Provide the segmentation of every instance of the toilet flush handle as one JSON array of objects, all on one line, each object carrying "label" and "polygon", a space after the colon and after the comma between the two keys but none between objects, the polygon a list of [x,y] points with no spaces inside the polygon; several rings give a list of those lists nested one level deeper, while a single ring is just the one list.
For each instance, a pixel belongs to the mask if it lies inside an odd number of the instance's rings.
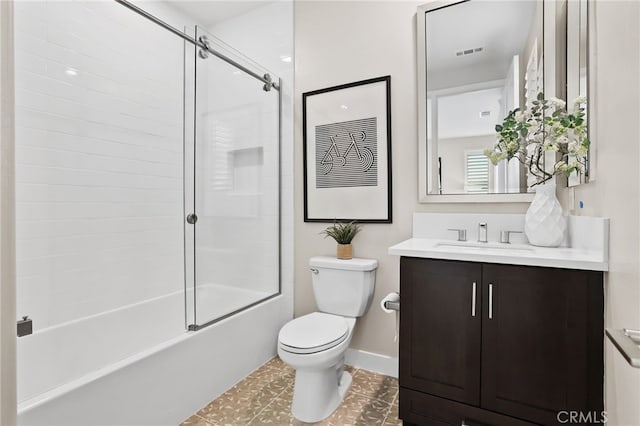
[{"label": "toilet flush handle", "polygon": [[311,272],[314,274],[318,274],[319,272],[319,270],[315,268],[310,268]]}]

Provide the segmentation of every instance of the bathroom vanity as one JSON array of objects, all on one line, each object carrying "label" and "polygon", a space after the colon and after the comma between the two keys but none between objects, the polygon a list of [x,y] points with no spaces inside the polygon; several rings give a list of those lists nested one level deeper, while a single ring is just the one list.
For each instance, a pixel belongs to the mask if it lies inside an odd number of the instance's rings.
[{"label": "bathroom vanity", "polygon": [[[608,220],[599,218],[569,218],[569,237],[563,248],[541,248],[520,244],[501,244],[496,242],[496,233],[505,228],[517,230],[520,215],[461,215],[415,214],[414,219],[414,238],[391,247],[388,253],[400,256],[400,416],[406,424],[435,425],[488,424],[492,425],[559,424],[573,412],[581,413],[597,424],[603,417],[603,356],[603,272],[608,269],[607,256]],[[489,243],[479,244],[471,224],[488,222]],[[465,228],[472,231],[468,242],[457,242],[447,228]]]}]

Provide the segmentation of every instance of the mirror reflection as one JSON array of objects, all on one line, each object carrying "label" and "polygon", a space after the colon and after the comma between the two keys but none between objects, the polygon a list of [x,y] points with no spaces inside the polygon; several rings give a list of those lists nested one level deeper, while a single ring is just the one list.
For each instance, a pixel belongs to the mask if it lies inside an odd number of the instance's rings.
[{"label": "mirror reflection", "polygon": [[[571,100],[580,97],[587,99],[587,104],[585,107],[585,118],[587,122],[587,132],[589,133],[588,125],[589,121],[588,92],[588,0],[576,0],[567,2],[567,99]],[[592,140],[590,151],[584,160],[585,169],[576,174],[569,175],[568,186],[576,186],[592,180],[590,174],[590,164],[592,159],[592,155],[595,151],[593,145]]]},{"label": "mirror reflection", "polygon": [[427,147],[427,194],[462,194],[517,193],[527,192],[526,170],[516,159],[493,166],[482,152],[496,142],[495,126],[513,109],[530,107],[539,92],[543,92],[543,69],[542,0],[524,0],[515,2],[470,0],[437,7],[424,5],[426,89],[425,127]]}]

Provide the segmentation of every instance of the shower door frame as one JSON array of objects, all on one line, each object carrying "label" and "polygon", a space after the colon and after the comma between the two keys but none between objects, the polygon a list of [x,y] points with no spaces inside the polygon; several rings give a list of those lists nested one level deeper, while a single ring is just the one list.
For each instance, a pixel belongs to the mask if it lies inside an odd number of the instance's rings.
[{"label": "shower door frame", "polygon": [[[278,117],[277,130],[278,136],[277,147],[278,151],[277,160],[277,207],[278,211],[277,218],[278,227],[277,238],[277,292],[226,314],[200,324],[197,323],[196,302],[196,249],[195,226],[197,220],[192,224],[188,223],[187,217],[191,214],[196,212],[195,194],[196,184],[196,171],[195,167],[196,155],[195,124],[196,126],[195,114],[190,121],[194,125],[193,136],[189,142],[193,147],[193,177],[192,188],[194,196],[193,205],[188,210],[186,200],[187,189],[186,168],[187,160],[186,151],[183,150],[184,159],[183,164],[184,175],[183,186],[183,192],[186,198],[183,204],[184,270],[184,291],[185,329],[189,331],[196,331],[209,326],[281,295],[282,291],[282,170],[282,102],[281,77],[272,78],[270,73],[259,73],[243,65],[237,61],[211,47],[206,41],[189,35],[186,30],[181,31],[153,15],[138,7],[127,0],[113,0],[116,2],[183,39],[186,47],[189,43],[195,46],[196,58],[198,47],[230,65],[262,82],[264,91],[276,90],[278,94]],[[192,235],[193,259],[193,279],[191,285],[193,289],[192,324],[189,318],[189,309],[188,292],[189,282],[187,268],[188,263],[187,246],[189,242],[188,234]],[[185,97],[185,113],[183,122],[184,130],[183,134],[185,147],[187,143],[187,125],[186,102]],[[186,95],[187,87],[186,71],[187,50],[185,47],[185,69],[184,92]],[[196,99],[195,74],[193,88],[194,114],[196,106]],[[194,227],[189,233],[188,226]]]},{"label": "shower door frame", "polygon": [[[271,74],[266,72],[261,75],[211,47],[206,37],[199,36],[199,30],[204,30],[206,35],[213,37],[206,29],[196,25],[193,38],[196,42],[196,48],[194,54],[193,79],[194,77],[192,116],[189,121],[185,120],[185,143],[192,143],[193,176],[190,177],[192,186],[188,192],[186,174],[184,182],[185,188],[184,193],[193,192],[192,205],[188,209],[186,199],[184,205],[185,247],[191,242],[193,255],[191,262],[185,249],[185,311],[186,327],[188,331],[196,331],[216,323],[257,305],[272,299],[282,294],[282,273],[281,269],[282,245],[282,204],[281,171],[282,163],[282,93],[280,89],[281,81],[279,77],[272,79]],[[196,257],[197,249],[197,199],[196,192],[198,180],[197,175],[197,119],[197,64],[199,59],[208,60],[199,53],[198,48],[210,53],[232,66],[264,83],[262,90],[269,93],[274,88],[278,94],[277,100],[278,112],[277,132],[278,136],[277,145],[277,206],[278,210],[277,219],[278,228],[277,237],[277,291],[267,296],[228,313],[202,323],[198,325],[197,305],[197,261]],[[188,121],[193,123],[192,137],[186,138],[187,132],[186,128]],[[187,300],[189,291],[190,284],[194,295],[192,301]],[[185,77],[187,72],[186,62],[189,58],[189,54],[185,50]],[[190,223],[188,219],[192,214],[196,216],[195,223]],[[192,279],[188,278],[188,267],[192,267]],[[192,321],[189,320],[189,309],[193,309]],[[185,152],[185,173],[188,159]],[[217,39],[218,42],[224,44],[221,40]],[[192,226],[192,230],[187,229]]]}]

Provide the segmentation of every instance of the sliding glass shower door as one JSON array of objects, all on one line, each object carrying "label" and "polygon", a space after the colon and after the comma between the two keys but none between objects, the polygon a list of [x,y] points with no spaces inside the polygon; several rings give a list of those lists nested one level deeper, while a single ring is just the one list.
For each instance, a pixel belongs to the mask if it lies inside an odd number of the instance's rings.
[{"label": "sliding glass shower door", "polygon": [[193,59],[195,72],[193,147],[185,158],[186,186],[185,217],[187,258],[186,269],[187,287],[186,295],[188,329],[196,329],[271,297],[279,292],[280,245],[279,184],[280,99],[277,84],[265,83],[263,76],[268,73],[200,28],[196,28],[196,39],[212,49],[197,48]]}]

